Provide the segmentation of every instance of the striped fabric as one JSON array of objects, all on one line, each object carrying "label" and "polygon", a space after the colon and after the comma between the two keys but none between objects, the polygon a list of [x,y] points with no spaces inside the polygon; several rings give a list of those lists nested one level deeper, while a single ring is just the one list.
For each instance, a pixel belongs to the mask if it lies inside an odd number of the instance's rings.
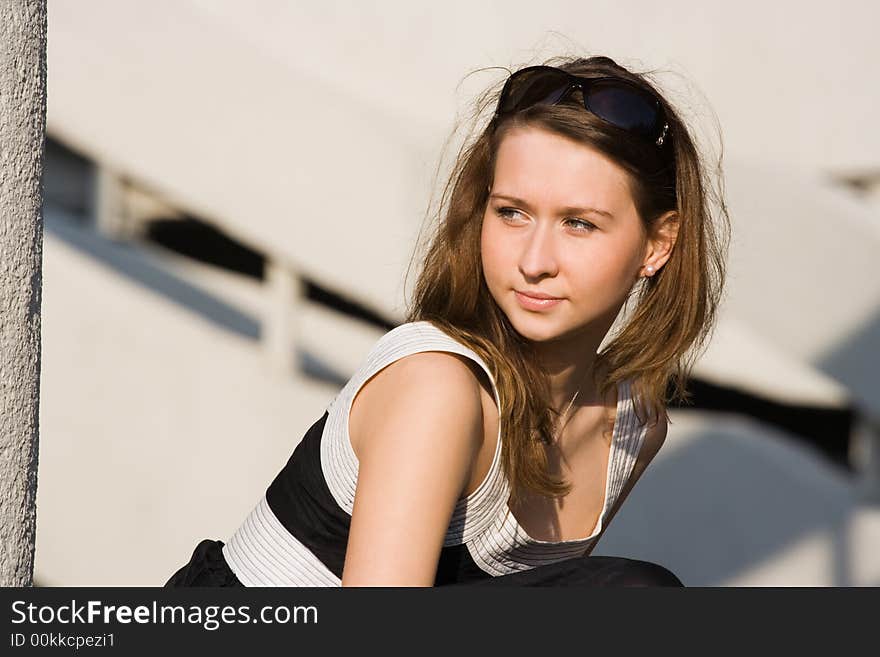
[{"label": "striped fabric", "polygon": [[224,556],[239,580],[246,586],[341,586],[341,578],[335,575],[284,527],[271,510],[264,496],[229,541],[223,548]]},{"label": "striped fabric", "polygon": [[[446,351],[469,357],[481,367],[490,380],[499,409],[500,401],[492,372],[476,353],[427,321],[402,324],[381,337],[357,371],[299,443],[289,461],[251,513],[222,549],[232,571],[247,586],[339,586],[357,482],[358,462],[347,431],[350,408],[358,391],[373,375],[403,356],[426,351]],[[507,506],[510,490],[501,463],[502,432],[500,426],[493,461],[483,483],[470,495],[458,501],[447,530],[438,567],[437,585],[504,575],[584,554],[594,543],[633,468],[647,428],[639,423],[633,408],[629,381],[618,386],[617,412],[607,470],[605,502],[592,533],[582,539],[555,542],[533,539],[525,532]]]}]

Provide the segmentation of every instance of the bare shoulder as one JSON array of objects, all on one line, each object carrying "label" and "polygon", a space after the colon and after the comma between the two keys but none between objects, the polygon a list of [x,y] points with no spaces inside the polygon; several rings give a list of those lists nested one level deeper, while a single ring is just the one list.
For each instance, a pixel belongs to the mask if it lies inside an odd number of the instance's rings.
[{"label": "bare shoulder", "polygon": [[451,425],[476,428],[482,426],[482,407],[480,399],[480,384],[474,370],[476,364],[466,357],[452,352],[428,351],[407,355],[393,362],[372,376],[358,391],[353,401],[349,416],[349,434],[355,454],[360,458],[365,436],[371,434],[380,426],[387,428],[390,421],[399,426],[422,426],[427,423],[443,420]]},{"label": "bare shoulder", "polygon": [[364,384],[354,400],[349,419],[349,434],[358,459],[358,475],[342,580],[343,586],[405,585],[430,586],[434,581],[438,560],[457,500],[464,494],[482,439],[482,408],[478,380],[462,356],[446,352],[419,352],[394,361]]}]

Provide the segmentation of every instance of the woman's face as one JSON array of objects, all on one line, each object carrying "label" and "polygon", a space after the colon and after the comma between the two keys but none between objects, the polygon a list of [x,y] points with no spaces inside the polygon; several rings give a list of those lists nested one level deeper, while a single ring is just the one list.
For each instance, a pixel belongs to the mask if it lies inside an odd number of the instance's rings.
[{"label": "woman's face", "polygon": [[[527,339],[539,342],[575,337],[585,332],[602,339],[638,277],[646,254],[646,237],[627,184],[627,174],[622,168],[596,150],[540,128],[520,128],[506,134],[497,152],[494,181],[482,222],[481,249],[483,270],[489,291],[517,331]],[[557,300],[541,303],[519,293],[549,295]]]}]

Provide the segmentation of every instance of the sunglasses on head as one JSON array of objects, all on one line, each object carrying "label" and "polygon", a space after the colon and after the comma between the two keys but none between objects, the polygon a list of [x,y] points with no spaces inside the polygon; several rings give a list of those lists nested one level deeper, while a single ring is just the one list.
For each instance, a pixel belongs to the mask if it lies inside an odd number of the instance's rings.
[{"label": "sunglasses on head", "polygon": [[555,105],[561,102],[572,92],[577,89],[581,91],[585,109],[605,121],[617,127],[650,139],[658,146],[662,146],[669,130],[659,99],[632,83],[617,77],[598,77],[594,78],[578,77],[558,68],[547,66],[531,66],[517,71],[508,78],[501,93],[493,121],[503,116],[539,104]]}]

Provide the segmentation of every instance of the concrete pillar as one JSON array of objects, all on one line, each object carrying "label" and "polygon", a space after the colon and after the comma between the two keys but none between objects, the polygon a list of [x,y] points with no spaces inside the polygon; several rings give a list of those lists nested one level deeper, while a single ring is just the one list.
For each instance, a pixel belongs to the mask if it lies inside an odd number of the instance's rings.
[{"label": "concrete pillar", "polygon": [[46,0],[9,0],[0,3],[0,474],[0,586],[30,586],[33,582],[36,524],[36,499],[39,426],[40,359],[43,224],[41,183],[45,129],[46,78]]},{"label": "concrete pillar", "polygon": [[304,298],[304,286],[301,278],[293,267],[270,256],[266,259],[265,270],[265,282],[267,295],[261,337],[267,362],[271,370],[280,376],[291,376],[297,369],[296,351],[299,330],[297,320],[298,313]]}]

